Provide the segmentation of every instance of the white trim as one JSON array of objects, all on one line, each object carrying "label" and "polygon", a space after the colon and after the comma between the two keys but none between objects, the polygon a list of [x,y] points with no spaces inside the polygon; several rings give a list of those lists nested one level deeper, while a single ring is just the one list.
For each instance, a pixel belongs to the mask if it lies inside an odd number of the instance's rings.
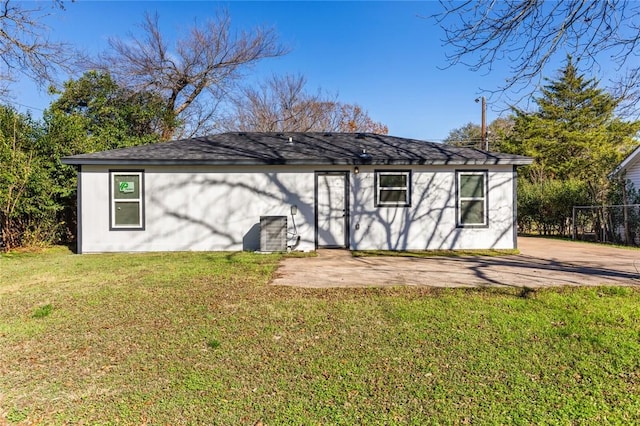
[{"label": "white trim", "polygon": [[[486,171],[462,171],[458,170],[456,178],[457,182],[456,194],[457,200],[456,199],[457,207],[457,227],[470,227],[477,226],[481,227],[488,226],[488,175]],[[483,197],[462,197],[461,192],[461,177],[466,175],[482,176],[483,180]],[[462,201],[483,201],[483,222],[473,223],[462,222]]]},{"label": "white trim", "polygon": [[[411,170],[391,170],[387,171],[375,170],[376,188],[376,205],[380,207],[407,207],[411,205]],[[399,176],[400,174],[406,177],[406,185],[393,187],[389,186],[381,186],[380,178],[383,176]],[[385,201],[387,202],[381,200],[381,191],[406,191],[405,202]]]},{"label": "white trim", "polygon": [[639,146],[622,161],[609,175],[610,178],[624,171],[636,161],[638,156],[640,156],[640,146]]},{"label": "white trim", "polygon": [[[143,221],[144,215],[143,211],[144,207],[144,188],[143,171],[129,171],[119,170],[119,171],[110,171],[110,193],[111,225],[111,229],[115,230],[126,229],[144,229],[144,225]],[[134,198],[118,199],[114,196],[115,180],[117,176],[138,176],[138,197]],[[116,224],[116,203],[136,203],[139,205],[138,214],[138,223],[136,224],[128,225]]]}]

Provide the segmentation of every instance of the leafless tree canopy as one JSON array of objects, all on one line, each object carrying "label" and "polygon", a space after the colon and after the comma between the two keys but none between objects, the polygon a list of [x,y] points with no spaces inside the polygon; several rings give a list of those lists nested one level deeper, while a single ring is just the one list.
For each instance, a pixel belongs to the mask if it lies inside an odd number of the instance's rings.
[{"label": "leafless tree canopy", "polygon": [[240,95],[235,98],[230,115],[224,123],[225,130],[234,131],[296,132],[317,131],[352,132],[370,132],[384,134],[388,132],[387,125],[373,121],[360,106],[338,102],[335,97],[324,94],[319,90],[315,93],[306,91],[306,79],[302,76],[285,75],[281,77],[274,76],[256,87],[245,87]]},{"label": "leafless tree canopy", "polygon": [[[160,94],[166,101],[168,110],[173,111],[182,123],[181,136],[189,136],[207,131],[212,122],[218,103],[249,67],[264,58],[275,57],[285,54],[288,50],[278,42],[277,35],[273,29],[256,28],[249,32],[234,32],[231,28],[231,19],[227,13],[221,13],[201,26],[193,25],[189,33],[170,47],[161,33],[157,16],[148,15],[141,26],[142,36],[130,35],[130,40],[110,39],[111,51],[102,56],[101,67],[110,71],[119,83],[135,90],[151,91]],[[163,133],[164,140],[177,136],[175,128],[167,128]]]},{"label": "leafless tree canopy", "polygon": [[444,42],[453,50],[446,56],[451,65],[462,64],[473,70],[491,72],[498,61],[509,61],[512,76],[497,91],[511,90],[517,93],[524,90],[527,94],[537,88],[545,67],[556,53],[565,56],[569,54],[580,61],[580,68],[584,71],[597,71],[604,61],[616,63],[620,75],[614,83],[620,97],[638,99],[637,85],[640,81],[640,72],[637,65],[638,47],[640,40],[640,3],[623,0],[607,0],[599,1],[577,0],[548,1],[538,0],[470,0],[462,2],[441,1],[444,11],[434,16],[445,32]]},{"label": "leafless tree canopy", "polygon": [[0,5],[0,98],[9,95],[9,84],[16,80],[18,74],[24,75],[32,79],[41,85],[54,82],[56,73],[61,69],[69,71],[76,54],[68,44],[50,41],[47,34],[48,29],[42,22],[43,18],[50,14],[52,10],[64,8],[61,0],[52,1],[47,7],[38,2],[24,2],[12,0],[1,0]]}]

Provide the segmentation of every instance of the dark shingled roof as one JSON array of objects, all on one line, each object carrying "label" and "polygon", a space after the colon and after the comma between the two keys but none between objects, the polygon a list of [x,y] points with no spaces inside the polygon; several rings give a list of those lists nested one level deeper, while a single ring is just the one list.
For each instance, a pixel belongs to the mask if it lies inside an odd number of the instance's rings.
[{"label": "dark shingled roof", "polygon": [[63,163],[73,165],[285,165],[351,165],[355,164],[392,165],[431,164],[474,165],[499,164],[527,165],[533,162],[531,158],[511,154],[491,153],[471,148],[462,148],[418,140],[368,133],[288,133],[234,132],[190,139],[173,141],[78,155],[62,158]]}]

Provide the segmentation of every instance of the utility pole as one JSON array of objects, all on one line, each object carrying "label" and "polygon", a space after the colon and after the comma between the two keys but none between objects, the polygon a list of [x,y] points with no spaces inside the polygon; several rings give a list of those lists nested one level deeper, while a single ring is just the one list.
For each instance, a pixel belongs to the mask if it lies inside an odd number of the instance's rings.
[{"label": "utility pole", "polygon": [[484,95],[480,98],[476,98],[475,101],[477,103],[481,101],[481,108],[482,112],[481,117],[481,133],[482,149],[487,151],[489,150],[486,123],[486,99]]}]

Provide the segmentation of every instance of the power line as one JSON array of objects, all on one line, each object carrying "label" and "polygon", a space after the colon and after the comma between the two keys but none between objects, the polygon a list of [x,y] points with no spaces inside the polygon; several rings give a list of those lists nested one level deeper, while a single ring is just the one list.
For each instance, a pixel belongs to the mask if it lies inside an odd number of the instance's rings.
[{"label": "power line", "polygon": [[[46,111],[45,110],[41,108],[32,106],[13,101],[6,101],[6,100],[1,103],[11,106],[16,107],[16,106],[24,108],[36,110],[42,112]],[[20,108],[15,108],[18,109]]]}]

